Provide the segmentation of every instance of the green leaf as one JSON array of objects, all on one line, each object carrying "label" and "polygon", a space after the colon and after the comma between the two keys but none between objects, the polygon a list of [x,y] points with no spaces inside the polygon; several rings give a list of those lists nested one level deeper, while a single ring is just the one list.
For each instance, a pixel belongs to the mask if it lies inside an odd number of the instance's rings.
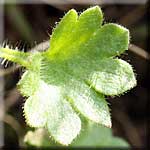
[{"label": "green leaf", "polygon": [[18,84],[18,88],[20,91],[24,96],[28,96],[33,95],[39,86],[39,79],[40,79],[38,75],[36,75],[38,74],[32,71],[29,70],[27,71],[22,75],[21,79]]},{"label": "green leaf", "polygon": [[124,52],[124,51],[128,49],[129,39],[129,31],[125,28],[119,25],[111,23],[103,25],[98,31],[93,34],[93,35],[87,43],[86,48],[87,49],[91,50],[94,49],[93,54],[94,57],[103,58],[111,57],[114,56],[119,55]]},{"label": "green leaf", "polygon": [[30,126],[37,127],[44,127],[46,125],[47,119],[47,109],[49,108],[50,104],[50,100],[53,99],[56,97],[53,98],[51,95],[51,98],[48,91],[46,91],[48,87],[44,84],[46,83],[41,82],[39,85],[38,90],[31,96],[27,99],[24,106],[24,110],[26,121]]},{"label": "green leaf", "polygon": [[[80,15],[78,19],[76,18],[73,10],[69,11],[68,13],[62,20],[55,30],[56,32],[53,33],[51,42],[50,44],[52,45],[48,51],[49,55],[51,55],[51,58],[56,58],[61,60],[68,59],[73,55],[77,57],[77,59],[79,54],[86,57],[89,59],[93,57],[94,59],[98,59],[102,58],[115,56],[120,54],[124,52],[124,51],[128,49],[129,39],[129,31],[125,28],[119,25],[111,23],[107,24],[106,24],[100,28],[101,23],[102,19],[102,14],[100,10],[96,7],[93,8],[84,12]],[[70,16],[73,20],[74,17],[74,22],[70,20]],[[65,25],[67,21],[67,26],[65,26]],[[64,29],[66,29],[64,34]],[[59,29],[62,28],[62,30]],[[90,58],[89,56],[90,53]]]},{"label": "green leaf", "polygon": [[[96,92],[91,88],[85,84],[81,82],[77,83],[73,83],[74,86],[73,86],[72,90],[71,90],[68,89],[68,97],[71,103],[75,104],[74,105],[80,113],[88,119],[100,124],[102,124],[108,127],[111,127],[111,122],[109,110],[107,103],[104,97],[105,96],[101,94]],[[71,85],[70,88],[71,89]]]},{"label": "green leaf", "polygon": [[[75,140],[70,146],[71,149],[71,147],[74,148],[81,147],[86,148],[84,147],[93,148],[95,147],[100,148],[106,148],[110,147],[113,148],[119,147],[124,148],[128,148],[130,147],[128,143],[123,139],[119,137],[113,136],[112,131],[111,129],[99,125],[91,124],[93,123],[89,123],[85,125],[87,126],[86,127]],[[54,143],[54,141],[50,140],[47,133],[46,134],[46,130],[40,128],[34,131],[28,131],[24,138],[25,143],[28,144],[29,148],[31,146],[48,148],[52,147],[61,146],[57,143]]]},{"label": "green leaf", "polygon": [[120,59],[114,58],[128,49],[129,39],[129,30],[117,24],[110,23],[103,25],[103,15],[101,10],[97,5],[86,10],[78,16],[77,12],[72,9],[64,16],[53,32],[50,41],[50,48],[43,52],[30,52],[26,53],[13,50],[8,47],[0,47],[0,57],[18,63],[27,69],[26,70],[18,84],[19,90],[21,91],[22,95],[27,97],[24,107],[24,110],[26,121],[31,127],[42,127],[47,129],[50,136],[56,141],[64,145],[68,145],[76,138],[80,131],[81,127],[81,122],[80,118],[84,117],[96,123],[106,126],[111,127],[110,113],[105,99],[105,95],[119,95],[134,87],[136,85],[136,81],[132,67],[126,62]]},{"label": "green leaf", "polygon": [[[56,27],[53,32],[52,35],[50,42],[51,48],[49,49],[53,50],[55,48],[58,53],[60,48],[61,50],[62,49],[61,47],[65,46],[64,45],[64,43],[70,42],[69,41],[71,37],[70,33],[74,31],[71,31],[74,29],[76,22],[78,16],[76,11],[73,9],[69,11],[62,19],[59,24],[59,26],[56,26]],[[65,39],[67,40],[64,40]]]},{"label": "green leaf", "polygon": [[107,148],[109,147],[114,148],[118,147],[125,148],[129,148],[129,144],[124,140],[122,138],[116,137],[112,135],[112,130],[108,128],[98,125],[90,123],[89,123],[86,128],[83,132],[81,132],[80,136],[70,145],[73,147],[94,147]]},{"label": "green leaf", "polygon": [[[100,28],[102,23],[103,17],[101,10],[98,6],[87,9],[88,10],[84,11],[78,18],[76,11],[74,10],[70,10],[61,21],[56,28],[53,33],[50,41],[50,45],[51,45],[48,51],[49,54],[59,58],[60,59],[66,59],[71,56],[75,53],[76,54],[81,53],[80,46],[83,47],[85,42],[87,42],[93,34],[94,32]],[[50,57],[53,58],[52,56]]]},{"label": "green leaf", "polygon": [[110,96],[122,94],[124,92],[132,88],[136,85],[136,80],[131,65],[124,61],[120,59],[106,59],[103,61],[101,61],[99,68],[90,74],[87,82],[97,90],[95,91],[98,91],[106,95],[112,95]]},{"label": "green leaf", "polygon": [[18,88],[23,95],[28,97],[34,94],[38,89],[40,81],[40,77],[41,61],[41,54],[39,53],[33,53],[33,54],[28,56],[27,59],[29,65],[30,63],[30,66],[28,70],[22,75],[21,79],[17,85],[18,85]]},{"label": "green leaf", "polygon": [[24,111],[27,123],[31,126],[36,127],[47,127],[47,128],[49,132],[54,138],[54,139],[62,144],[66,145],[70,144],[73,139],[79,134],[81,126],[81,122],[79,117],[78,116],[73,110],[67,101],[61,97],[61,91],[59,87],[48,85],[45,83],[41,81],[39,88],[35,93],[33,96],[29,97],[26,102],[24,106]]}]

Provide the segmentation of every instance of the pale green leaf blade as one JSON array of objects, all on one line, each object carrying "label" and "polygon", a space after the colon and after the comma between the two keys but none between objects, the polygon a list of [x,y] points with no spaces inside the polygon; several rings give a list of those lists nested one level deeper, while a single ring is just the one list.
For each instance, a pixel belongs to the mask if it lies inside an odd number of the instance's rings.
[{"label": "pale green leaf blade", "polygon": [[109,95],[113,96],[114,95],[118,95],[123,93],[128,90],[132,88],[136,85],[136,81],[134,73],[132,68],[130,64],[123,60],[119,59],[106,59],[103,61],[101,61],[99,68],[90,74],[90,76],[88,80],[88,83],[95,89],[101,93],[106,94],[104,95]]},{"label": "pale green leaf blade", "polygon": [[75,10],[70,10],[56,27],[51,37],[50,47],[47,51],[35,53],[26,53],[15,50],[15,51],[8,47],[0,48],[0,57],[19,64],[26,68],[26,71],[18,84],[19,89],[24,96],[28,97],[25,103],[24,108],[25,117],[28,124],[33,127],[42,127],[47,129],[54,140],[64,145],[70,144],[75,137],[79,134],[81,126],[81,122],[79,117],[76,112],[81,113],[85,118],[104,125],[107,126],[111,126],[109,110],[103,95],[119,95],[135,86],[136,82],[132,67],[126,62],[119,59],[114,58],[128,49],[129,41],[129,31],[125,28],[119,25],[110,23],[102,26],[103,16],[100,8],[98,6],[88,9],[78,16]]},{"label": "pale green leaf blade", "polygon": [[87,59],[101,59],[111,57],[118,55],[119,55],[124,52],[124,51],[128,49],[129,41],[129,33],[128,29],[125,28],[119,25],[111,23],[103,25],[95,34],[89,39],[86,44],[82,46],[80,51],[85,51],[85,55],[87,52],[87,57],[90,57]]},{"label": "pale green leaf blade", "polygon": [[65,100],[58,101],[56,105],[52,105],[51,108],[53,112],[54,113],[48,113],[48,118],[47,127],[49,132],[55,140],[63,145],[68,145],[76,138],[80,131],[81,127],[81,121],[77,114],[74,111],[71,107],[69,103],[64,99]]},{"label": "pale green leaf blade", "polygon": [[117,147],[125,148],[129,148],[130,147],[128,143],[124,139],[117,137],[113,136],[112,131],[112,129],[108,128],[105,127],[100,125],[94,124],[90,122],[86,127],[86,129],[82,131],[80,135],[71,145],[71,147],[97,147],[106,148],[111,147],[113,149]]},{"label": "pale green leaf blade", "polygon": [[94,32],[100,28],[103,20],[103,15],[101,9],[97,6],[85,10],[79,17],[78,17],[76,12],[73,10],[69,11],[58,25],[54,31],[53,33],[50,41],[51,45],[49,50],[51,57],[56,57],[60,59],[65,59],[69,57],[74,54],[79,53],[78,48],[88,40],[89,40],[90,36],[94,34]]},{"label": "pale green leaf blade", "polygon": [[28,97],[32,95],[34,95],[34,94],[38,88],[39,86],[39,84],[40,76],[36,73],[32,71],[29,70],[27,71],[22,75],[21,79],[18,83],[17,85],[19,90],[20,90],[21,94],[23,94],[23,95]]},{"label": "pale green leaf blade", "polygon": [[70,105],[63,97],[60,87],[52,85],[49,85],[41,81],[40,86],[36,93],[28,99],[25,103],[24,107],[24,111],[27,123],[31,126],[36,127],[46,127],[53,138],[58,142],[64,145],[66,145],[70,144],[75,137],[79,134],[81,127],[81,123],[80,119],[76,113],[75,113]]},{"label": "pale green leaf blade", "polygon": [[56,53],[61,50],[62,50],[62,47],[66,46],[66,45],[70,40],[72,37],[72,32],[74,32],[75,27],[77,20],[77,16],[78,18],[77,12],[73,9],[71,9],[61,20],[57,26],[56,24],[56,28],[53,31],[50,42],[50,51],[52,51],[52,53]]},{"label": "pale green leaf blade", "polygon": [[[51,57],[55,57],[57,59],[70,59],[72,55],[77,56],[74,58],[78,58],[78,55],[87,57],[85,58],[88,59],[99,59],[111,57],[118,55],[119,55],[128,49],[129,41],[129,30],[119,25],[111,23],[103,25],[102,27],[95,26],[95,28],[88,28],[91,26],[87,24],[89,23],[82,25],[83,21],[79,19],[75,29],[72,32],[68,33],[69,38],[68,36],[67,41],[64,37],[63,41],[65,41],[68,43],[61,42],[60,45],[63,43],[63,46],[58,48],[59,49],[50,47],[51,51]],[[92,14],[91,17],[92,19]],[[82,26],[84,27],[83,29]],[[75,34],[72,33],[74,32]]]},{"label": "pale green leaf blade", "polygon": [[95,92],[92,88],[85,84],[81,82],[77,83],[76,82],[72,84],[73,86],[72,91],[71,88],[66,91],[70,91],[68,95],[68,98],[78,111],[85,117],[90,120],[99,124],[101,124],[108,127],[111,127],[111,119],[108,106],[106,101],[103,95]]},{"label": "pale green leaf blade", "polygon": [[22,95],[28,97],[34,95],[34,94],[38,89],[40,85],[39,86],[41,75],[40,76],[41,62],[41,54],[37,52],[36,53],[32,53],[32,55],[28,56],[28,64],[30,64],[30,67],[25,71],[17,85],[18,85],[18,87]]},{"label": "pale green leaf blade", "polygon": [[[84,31],[86,31],[88,34],[89,35],[95,31],[99,28],[101,27],[103,20],[103,14],[100,7],[96,6],[94,7],[89,8],[81,13],[78,20],[78,25],[76,26],[79,26],[78,29],[80,32]],[[79,28],[83,29],[80,31]]]},{"label": "pale green leaf blade", "polygon": [[77,21],[76,28],[76,34],[72,35],[73,36],[72,38],[74,39],[73,44],[77,47],[78,45],[78,47],[89,39],[94,33],[96,31],[101,27],[103,20],[103,15],[101,10],[100,7],[96,6],[94,7],[92,7],[88,9],[81,13]]},{"label": "pale green leaf blade", "polygon": [[33,127],[44,127],[47,121],[47,112],[48,114],[47,110],[49,109],[50,105],[48,92],[52,92],[50,91],[46,91],[45,85],[46,84],[41,81],[40,81],[38,89],[34,94],[27,99],[24,105],[24,113],[27,124],[28,124]]}]

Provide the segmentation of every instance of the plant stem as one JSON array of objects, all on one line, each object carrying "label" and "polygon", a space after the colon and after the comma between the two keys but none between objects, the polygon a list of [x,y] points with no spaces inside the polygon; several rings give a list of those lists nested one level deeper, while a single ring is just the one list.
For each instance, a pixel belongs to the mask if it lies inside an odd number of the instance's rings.
[{"label": "plant stem", "polygon": [[29,61],[28,63],[27,59],[29,55],[29,53],[25,53],[20,51],[11,49],[7,46],[5,48],[1,47],[0,50],[0,57],[5,59],[9,61],[11,61],[17,63],[22,66],[28,68],[29,66]]}]

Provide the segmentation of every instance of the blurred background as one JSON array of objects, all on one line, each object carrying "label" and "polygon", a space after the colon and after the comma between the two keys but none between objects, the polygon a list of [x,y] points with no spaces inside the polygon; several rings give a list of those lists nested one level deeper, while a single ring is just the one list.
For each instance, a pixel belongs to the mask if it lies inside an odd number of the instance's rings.
[{"label": "blurred background", "polygon": [[[103,9],[105,19],[105,23],[111,22],[120,24],[126,27],[130,30],[131,38],[131,44],[128,51],[124,54],[119,57],[129,62],[134,68],[137,80],[137,86],[133,89],[125,94],[115,98],[107,97],[107,100],[110,104],[113,126],[112,125],[113,134],[117,136],[121,137],[127,141],[133,147],[146,147],[148,143],[148,133],[147,129],[148,125],[148,104],[149,84],[148,66],[150,59],[149,60],[148,49],[148,8],[147,4],[104,4],[104,3],[99,6]],[[41,43],[49,40],[49,36],[52,32],[52,28],[56,26],[55,22],[58,22],[69,9],[73,8],[80,12],[93,5],[95,5],[94,1],[91,3],[80,3],[79,1],[75,3],[67,3],[63,4],[51,3],[47,0],[43,0],[40,4],[14,4],[8,3],[4,5],[4,41],[14,46],[18,46],[21,50],[27,51]],[[3,120],[4,126],[4,139],[5,145],[10,146],[18,147],[20,142],[22,144],[22,139],[29,127],[26,124],[23,115],[22,111],[22,107],[24,103],[24,99],[16,88],[16,85],[20,78],[22,73],[22,70],[11,63],[1,65],[0,73],[0,77],[4,77],[4,105],[5,111]],[[43,51],[45,46],[43,45]]]}]

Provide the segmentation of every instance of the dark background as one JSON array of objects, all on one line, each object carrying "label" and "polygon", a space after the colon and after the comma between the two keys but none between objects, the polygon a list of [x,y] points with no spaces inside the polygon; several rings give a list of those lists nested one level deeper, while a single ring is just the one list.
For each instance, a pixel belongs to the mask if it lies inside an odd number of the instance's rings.
[{"label": "dark background", "polygon": [[[148,65],[150,60],[148,56],[144,55],[148,48],[147,45],[148,39],[148,5],[118,5],[112,4],[114,5],[101,5],[105,18],[105,22],[112,22],[120,24],[126,27],[130,30],[131,38],[131,43],[135,45],[135,50],[140,52],[143,54],[137,54],[133,52],[131,47],[125,54],[119,56],[128,61],[134,68],[137,80],[137,86],[133,89],[125,94],[115,98],[107,97],[111,109],[113,126],[112,127],[114,135],[119,136],[123,138],[129,142],[132,147],[146,147],[148,143],[148,114],[148,104],[149,84]],[[55,27],[55,22],[58,22],[69,9],[74,8],[79,12],[83,11],[91,5],[77,5],[70,4],[62,5],[40,4],[26,4],[18,5],[6,4],[4,12],[4,25],[5,29],[4,34],[4,38],[9,44],[11,40],[11,44],[27,51],[38,44],[49,39],[53,27]],[[19,80],[22,73],[21,69],[15,69],[15,64],[9,63],[7,67],[1,66],[3,68],[5,81],[5,115],[4,119],[5,125],[5,144],[8,146],[17,146],[19,141],[21,141],[28,128],[25,123],[24,118],[22,112],[22,107],[24,102],[24,98],[20,94],[16,88],[16,84]]]}]

